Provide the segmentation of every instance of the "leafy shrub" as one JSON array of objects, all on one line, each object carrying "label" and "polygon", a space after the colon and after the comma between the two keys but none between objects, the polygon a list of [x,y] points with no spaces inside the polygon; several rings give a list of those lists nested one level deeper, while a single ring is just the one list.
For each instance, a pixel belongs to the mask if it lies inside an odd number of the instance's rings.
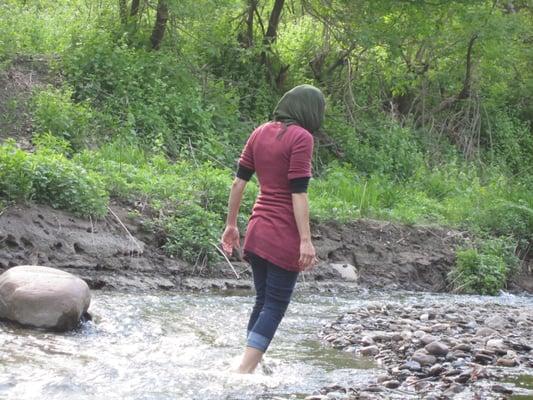
[{"label": "leafy shrub", "polygon": [[[135,138],[146,148],[157,153],[163,152],[173,157],[181,155],[192,155],[204,160],[210,157],[228,163],[228,147],[244,141],[245,130],[239,121],[238,100],[235,95],[229,95],[225,86],[208,81],[204,85],[191,73],[186,63],[177,62],[175,54],[166,52],[151,52],[144,49],[131,47],[111,34],[100,30],[81,37],[66,54],[64,61],[67,79],[74,89],[75,98],[80,102],[88,101],[104,114],[114,116],[116,125],[114,135],[120,134]],[[205,102],[206,96],[211,101]]]},{"label": "leafy shrub", "polygon": [[32,142],[38,150],[50,151],[54,153],[61,154],[69,157],[72,153],[72,148],[70,142],[63,138],[54,135],[49,132],[45,132],[47,133],[35,134],[32,139]]},{"label": "leafy shrub", "polygon": [[108,196],[103,184],[101,177],[94,173],[89,171],[67,159],[62,155],[51,152],[39,152],[33,156],[34,169],[33,184],[35,192],[35,201],[50,205],[54,208],[66,209],[79,215],[86,216],[92,215],[103,216],[107,213]]},{"label": "leafy shrub", "polygon": [[0,197],[4,197],[8,200],[23,201],[29,200],[32,196],[33,192],[33,164],[32,166],[30,155],[26,152],[17,148],[14,141],[9,141],[4,144],[0,145]]},{"label": "leafy shrub", "polygon": [[89,106],[83,103],[74,103],[72,100],[72,92],[67,89],[59,90],[50,88],[37,93],[34,98],[34,122],[36,133],[52,133],[52,134],[69,141],[73,148],[80,149],[84,147],[93,135],[92,131],[95,127],[93,125],[94,116]]},{"label": "leafy shrub", "polygon": [[[194,263],[219,257],[211,243],[218,242],[227,208],[227,201],[233,173],[226,169],[217,168],[208,163],[196,164],[185,161],[173,163],[163,156],[158,155],[149,157],[138,147],[116,142],[105,145],[98,151],[86,151],[77,155],[74,160],[89,169],[99,174],[102,178],[106,188],[112,195],[128,200],[148,203],[155,216],[145,224],[148,229],[155,232],[164,239],[163,249],[171,255],[175,255]],[[239,223],[243,228],[257,193],[257,186],[252,181],[244,194]]]},{"label": "leafy shrub", "polygon": [[487,141],[486,145],[489,149],[488,154],[493,163],[504,166],[509,169],[512,174],[520,174],[525,167],[527,173],[531,173],[531,165],[533,165],[533,137],[530,126],[526,123],[502,111],[497,111],[492,118],[492,125],[491,134]]},{"label": "leafy shrub", "polygon": [[206,210],[200,206],[193,203],[194,204],[181,205],[173,215],[165,217],[155,221],[157,225],[163,228],[166,241],[163,247],[167,253],[174,255],[184,260],[194,264],[203,263],[216,259],[219,255],[213,245],[218,243],[223,228],[222,219],[216,213]]},{"label": "leafy shrub", "polygon": [[503,239],[492,239],[486,240],[474,248],[462,249],[456,252],[456,266],[449,274],[451,285],[456,292],[496,295],[505,287],[509,273],[515,269],[518,264],[518,259],[514,253],[514,246],[510,240]]},{"label": "leafy shrub", "polygon": [[393,179],[405,180],[411,177],[424,163],[422,152],[413,130],[399,126],[395,121],[385,119],[382,115],[369,115],[359,121],[356,127],[348,123],[342,118],[337,116],[342,112],[335,105],[331,105],[330,115],[326,119],[325,129],[339,145],[339,152],[343,154],[343,160],[351,165],[359,174],[374,175],[385,175]]},{"label": "leafy shrub", "polygon": [[61,154],[56,153],[52,150],[44,148],[40,149],[36,154],[31,154],[19,149],[12,142],[0,146],[0,196],[8,200],[25,201],[34,200],[40,203],[47,204],[55,208],[62,208],[83,216],[105,216],[108,197],[100,177],[95,173],[86,170]]}]

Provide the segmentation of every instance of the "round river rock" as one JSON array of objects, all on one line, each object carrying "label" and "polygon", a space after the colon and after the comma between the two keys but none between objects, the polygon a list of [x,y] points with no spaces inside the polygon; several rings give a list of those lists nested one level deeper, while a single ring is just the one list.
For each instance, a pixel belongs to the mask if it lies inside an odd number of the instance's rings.
[{"label": "round river rock", "polygon": [[11,320],[26,326],[64,331],[76,328],[81,318],[88,310],[91,296],[88,285],[81,279],[69,273],[53,268],[38,266],[17,266],[9,269],[0,276],[0,318]]}]

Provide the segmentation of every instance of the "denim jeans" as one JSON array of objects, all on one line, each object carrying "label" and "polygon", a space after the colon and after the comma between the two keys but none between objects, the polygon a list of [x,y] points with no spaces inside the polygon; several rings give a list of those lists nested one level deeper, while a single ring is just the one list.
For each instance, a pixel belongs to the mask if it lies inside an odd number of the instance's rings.
[{"label": "denim jeans", "polygon": [[255,303],[249,321],[247,329],[248,333],[247,340],[247,346],[255,348],[263,352],[266,351],[290,302],[297,278],[299,272],[293,272],[285,270],[254,254],[247,254],[252,268],[254,283],[256,291],[256,296]]}]

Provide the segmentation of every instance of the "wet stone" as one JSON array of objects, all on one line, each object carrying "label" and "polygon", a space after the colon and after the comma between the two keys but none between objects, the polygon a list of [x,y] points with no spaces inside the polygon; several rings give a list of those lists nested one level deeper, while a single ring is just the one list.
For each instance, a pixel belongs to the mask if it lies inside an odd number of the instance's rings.
[{"label": "wet stone", "polygon": [[439,323],[432,325],[431,328],[430,328],[432,332],[442,332],[448,330],[450,326],[449,324],[441,323]]},{"label": "wet stone", "polygon": [[464,366],[465,366],[466,362],[464,359],[460,359],[453,361],[451,364],[452,367],[456,368],[460,368]]},{"label": "wet stone", "polygon": [[497,393],[508,394],[512,394],[513,392],[513,390],[504,386],[499,384],[494,384],[496,385],[492,385],[491,389],[495,392]]},{"label": "wet stone", "polygon": [[501,349],[505,347],[506,347],[502,339],[489,339],[486,344],[487,347],[497,349]]},{"label": "wet stone", "polygon": [[461,343],[457,345],[456,345],[451,349],[454,350],[459,350],[463,352],[470,352],[471,350],[471,345],[465,343]]},{"label": "wet stone", "polygon": [[476,353],[474,357],[475,362],[476,362],[483,365],[491,364],[493,360],[493,357],[489,355],[479,352],[480,353]]},{"label": "wet stone", "polygon": [[451,385],[450,386],[443,394],[446,396],[454,397],[452,396],[459,393],[463,392],[465,388],[463,385],[456,383],[455,383]]},{"label": "wet stone", "polygon": [[449,350],[448,346],[443,343],[439,341],[435,341],[426,345],[425,348],[428,353],[433,355],[436,356],[446,356],[446,355],[449,351]]},{"label": "wet stone", "polygon": [[420,371],[421,369],[421,365],[419,362],[411,360],[409,360],[402,365],[401,369],[407,369],[411,371]]},{"label": "wet stone", "polygon": [[399,387],[400,386],[400,382],[397,380],[391,380],[383,382],[383,386],[390,389],[394,389]]},{"label": "wet stone", "polygon": [[461,374],[462,370],[457,368],[456,368],[449,370],[444,373],[444,375],[448,377],[453,376],[455,376]]},{"label": "wet stone", "polygon": [[[501,385],[498,380],[504,379],[504,374],[512,375],[521,371],[504,369],[533,367],[533,318],[519,320],[525,324],[522,328],[518,323],[518,314],[508,311],[525,307],[494,304],[455,303],[453,307],[421,302],[412,305],[378,304],[350,315],[353,320],[363,321],[358,328],[353,328],[346,322],[338,323],[337,327],[323,330],[323,336],[334,335],[336,339],[347,337],[352,339],[360,354],[365,353],[373,356],[387,373],[377,378],[376,390],[384,391],[379,393],[368,387],[357,387],[346,392],[349,400],[360,399],[404,399],[397,389],[404,389],[410,394],[404,398],[445,399],[478,397],[488,400],[502,399],[502,394],[492,390],[492,385]],[[374,338],[365,342],[360,336]]]},{"label": "wet stone", "polygon": [[413,336],[413,334],[412,332],[408,330],[405,330],[400,333],[400,334],[403,340],[411,340]]},{"label": "wet stone", "polygon": [[476,336],[483,337],[492,336],[496,334],[497,332],[493,329],[489,327],[480,327],[476,332]]},{"label": "wet stone", "polygon": [[499,366],[510,367],[514,367],[518,365],[519,364],[516,358],[499,358],[496,362],[497,365]]},{"label": "wet stone", "polygon": [[373,356],[378,354],[379,353],[379,349],[377,346],[373,345],[369,346],[363,347],[359,350],[362,356]]},{"label": "wet stone", "polygon": [[[453,352],[448,354],[447,359],[450,361],[450,360],[454,360],[460,358],[464,358],[471,357],[471,355],[470,353],[466,353],[462,351],[453,351]],[[450,357],[449,359],[448,357],[449,355]]]},{"label": "wet stone", "polygon": [[332,400],[336,400],[345,399],[349,397],[344,393],[338,392],[329,392],[326,396],[327,399]]},{"label": "wet stone", "polygon": [[471,379],[471,373],[469,370],[468,372],[464,372],[458,375],[454,380],[457,383],[465,384],[467,382]]},{"label": "wet stone", "polygon": [[363,336],[361,339],[361,344],[365,346],[369,346],[373,344],[374,344],[374,340],[371,337],[367,336]]},{"label": "wet stone", "polygon": [[437,376],[441,374],[445,369],[441,364],[435,364],[430,368],[429,373],[430,376]]},{"label": "wet stone", "polygon": [[425,345],[429,345],[427,344],[437,341],[439,338],[437,336],[431,335],[425,335],[419,340]]},{"label": "wet stone", "polygon": [[498,315],[494,315],[489,317],[485,319],[484,323],[487,327],[498,330],[505,329],[508,323],[508,321],[504,318],[503,317]]},{"label": "wet stone", "polygon": [[425,366],[432,365],[436,363],[437,362],[437,358],[435,356],[428,354],[420,352],[413,353],[412,360],[418,362],[420,365]]},{"label": "wet stone", "polygon": [[464,324],[464,326],[465,328],[473,330],[477,328],[478,326],[477,322],[473,320],[471,320]]},{"label": "wet stone", "polygon": [[383,390],[383,388],[377,385],[370,385],[366,387],[365,386],[364,391],[375,393],[382,392]]}]

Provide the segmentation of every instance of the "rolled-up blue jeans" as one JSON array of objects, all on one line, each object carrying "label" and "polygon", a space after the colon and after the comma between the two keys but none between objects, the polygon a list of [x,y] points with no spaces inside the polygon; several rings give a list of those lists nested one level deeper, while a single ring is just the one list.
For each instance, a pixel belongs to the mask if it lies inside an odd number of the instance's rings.
[{"label": "rolled-up blue jeans", "polygon": [[263,352],[266,351],[283,317],[290,302],[297,278],[298,272],[288,271],[254,254],[248,253],[247,257],[252,267],[254,284],[256,292],[255,304],[250,317],[247,329],[248,334],[247,339],[247,346],[255,348]]}]

